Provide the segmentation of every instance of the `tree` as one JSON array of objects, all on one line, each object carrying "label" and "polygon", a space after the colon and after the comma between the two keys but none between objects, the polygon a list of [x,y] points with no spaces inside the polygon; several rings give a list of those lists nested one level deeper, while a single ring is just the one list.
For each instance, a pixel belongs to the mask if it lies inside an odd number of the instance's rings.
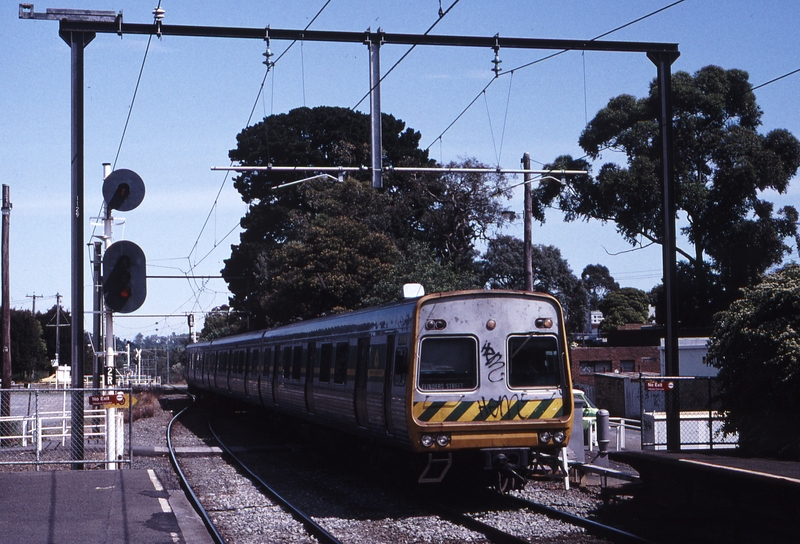
[{"label": "tree", "polygon": [[13,379],[17,381],[33,381],[38,378],[48,375],[50,371],[50,365],[47,357],[46,346],[42,336],[42,327],[30,311],[11,309],[11,332],[10,343]]},{"label": "tree", "polygon": [[[223,305],[213,308],[205,317],[203,327],[198,336],[201,341],[211,340],[240,332],[246,330],[246,321],[237,312],[231,312],[229,305]],[[144,338],[141,332],[133,343],[140,348],[144,346]]]},{"label": "tree", "polygon": [[[777,210],[761,196],[768,191],[783,193],[800,165],[800,142],[786,130],[776,129],[765,135],[757,133],[762,113],[757,104],[746,72],[707,66],[693,75],[677,71],[672,78],[674,151],[677,208],[687,224],[682,230],[690,246],[676,248],[686,261],[701,299],[708,299],[718,291],[724,296],[711,300],[714,310],[723,309],[738,296],[739,288],[753,284],[768,268],[781,262],[790,249],[783,241],[797,235],[798,212],[793,206],[786,206]],[[540,190],[540,196],[558,201],[568,220],[580,218],[615,222],[618,231],[632,244],[662,243],[661,210],[660,143],[658,121],[660,107],[657,86],[653,81],[649,96],[640,99],[627,95],[615,96],[588,124],[578,141],[589,157],[596,159],[607,148],[626,153],[627,167],[609,163],[602,166],[596,178],[587,175],[574,177],[566,190],[557,195]],[[588,166],[585,161],[565,156],[555,160],[555,168]]]},{"label": "tree", "polygon": [[372,290],[371,294],[364,299],[363,306],[369,306],[397,300],[404,284],[411,283],[418,283],[424,286],[427,292],[443,292],[468,289],[478,289],[477,278],[470,272],[456,272],[453,267],[437,258],[436,252],[425,243],[413,241],[408,244],[404,253],[400,254],[388,274],[383,277]]},{"label": "tree", "polygon": [[43,337],[46,343],[47,354],[49,359],[55,359],[56,348],[57,324],[60,325],[58,332],[60,346],[59,347],[59,360],[61,365],[69,365],[71,358],[71,316],[70,312],[62,308],[60,309],[61,315],[56,320],[56,313],[59,309],[58,305],[55,305],[45,313],[37,313],[36,318],[40,323],[43,333]]},{"label": "tree", "polygon": [[319,215],[305,230],[299,240],[293,240],[283,245],[271,253],[258,277],[260,284],[264,286],[261,302],[264,312],[274,322],[286,322],[297,317],[310,317],[359,308],[365,298],[369,296],[382,277],[389,273],[398,253],[385,235],[370,232],[366,226],[351,219],[343,217],[329,218]]},{"label": "tree", "polygon": [[621,288],[611,275],[607,267],[599,264],[586,266],[581,274],[581,280],[589,295],[589,306],[591,310],[598,310],[600,301],[608,294]]},{"label": "tree", "polygon": [[637,323],[643,324],[649,321],[649,307],[650,301],[647,293],[639,289],[627,287],[615,290],[607,294],[599,303],[598,309],[603,313],[604,319],[600,326],[602,330],[607,331],[615,329],[622,325]]},{"label": "tree", "polygon": [[[278,184],[313,176],[311,172],[277,172],[273,170],[244,172],[234,184],[250,207],[242,222],[243,231],[222,272],[232,293],[231,307],[251,315],[250,327],[262,327],[295,318],[359,307],[369,301],[383,300],[390,285],[380,280],[388,275],[397,278],[404,274],[391,272],[394,265],[424,255],[414,248],[423,247],[432,250],[440,268],[460,277],[474,274],[475,240],[485,236],[490,226],[498,222],[501,210],[497,199],[504,195],[503,176],[468,173],[403,173],[387,169],[384,179],[385,190],[376,191],[370,185],[368,172],[358,172],[338,183],[319,179],[276,190]],[[271,116],[237,135],[238,147],[229,156],[245,165],[293,165],[344,166],[368,164],[369,119],[366,115],[341,108],[322,107],[313,109],[301,108],[282,115]],[[434,164],[418,146],[420,135],[386,113],[382,116],[385,160],[393,166],[430,166]],[[451,166],[482,166],[472,159]]]},{"label": "tree", "polygon": [[766,277],[761,283],[744,291],[743,298],[734,302],[729,309],[718,314],[715,319],[714,331],[709,348],[709,360],[719,371],[720,394],[725,416],[725,432],[739,432],[739,448],[747,454],[765,456],[777,455],[796,461],[800,460],[800,310],[800,266],[792,264]]},{"label": "tree", "polygon": [[[533,290],[555,295],[561,303],[565,314],[568,332],[579,332],[585,329],[588,306],[588,294],[556,247],[533,244],[532,250]],[[482,282],[492,288],[515,289],[524,289],[524,242],[515,237],[504,235],[489,241],[482,265]]]}]

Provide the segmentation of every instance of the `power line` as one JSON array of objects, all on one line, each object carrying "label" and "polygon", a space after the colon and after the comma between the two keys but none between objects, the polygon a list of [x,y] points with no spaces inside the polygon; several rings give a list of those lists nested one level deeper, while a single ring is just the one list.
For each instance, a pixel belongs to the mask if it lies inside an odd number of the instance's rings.
[{"label": "power line", "polygon": [[790,76],[796,73],[800,72],[800,68],[797,69],[780,76],[766,82],[758,85],[751,88],[751,91],[753,91]]},{"label": "power line", "polygon": [[[381,84],[388,75],[407,57],[416,46],[417,44],[411,46],[379,80],[350,110],[354,110],[367,98],[374,89],[376,87]],[[427,35],[452,9],[461,0],[456,0],[444,11],[442,11],[441,0],[440,0],[439,15],[437,20],[425,31],[423,35]]]},{"label": "power line", "polygon": [[[191,258],[194,253],[214,211],[218,205],[220,196],[225,186],[230,175],[230,172],[226,172],[210,210],[187,257],[189,264],[189,268],[186,274],[188,280],[189,275],[226,239],[239,227],[239,223],[233,226],[221,240],[215,242],[211,250],[198,260],[192,263]],[[262,95],[266,80],[271,70],[295,44],[298,40],[294,40],[286,48],[274,61],[270,61],[269,57],[266,58],[266,70],[247,120],[245,126],[249,126],[251,122],[259,101]],[[321,14],[325,10],[332,0],[326,0],[326,1],[306,26],[304,30],[308,30]],[[201,292],[206,288],[204,283],[204,285],[197,286],[197,291],[192,294],[197,304],[199,297],[198,293]]]},{"label": "power line", "polygon": [[[112,168],[113,171],[116,166],[121,150],[130,120],[144,69],[151,43],[153,35],[152,32],[149,36],[145,52],[143,58],[133,95],[126,120],[118,148]],[[161,6],[161,0],[159,0],[157,8],[153,11],[154,17],[154,22],[158,21],[158,16]]]},{"label": "power line", "polygon": [[[515,71],[523,69],[563,54],[569,51],[569,49],[564,49],[507,71],[500,72],[494,77],[488,83],[477,95],[440,134],[425,149],[427,152],[438,139],[439,142],[444,135],[472,106],[478,99],[491,85],[499,76],[511,74]],[[597,36],[588,41],[595,41],[641,21],[673,7],[685,1],[686,0],[678,0],[670,4],[627,23]]]}]

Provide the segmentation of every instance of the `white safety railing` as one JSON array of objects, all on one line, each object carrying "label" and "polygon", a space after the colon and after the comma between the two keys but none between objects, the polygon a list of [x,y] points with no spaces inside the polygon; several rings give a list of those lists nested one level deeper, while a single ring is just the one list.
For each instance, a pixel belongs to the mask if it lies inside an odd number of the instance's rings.
[{"label": "white safety railing", "polygon": [[[615,434],[616,438],[615,443],[616,451],[621,451],[625,450],[626,442],[626,430],[632,430],[641,432],[641,421],[634,419],[621,418],[613,417],[609,417],[609,425],[610,429],[615,429]],[[588,436],[587,443],[589,451],[594,451],[594,447],[599,447],[597,433],[597,418],[585,418],[589,423],[587,432]]]},{"label": "white safety railing", "polygon": [[[57,412],[41,412],[37,415],[25,416],[0,416],[0,427],[7,429],[19,429],[18,435],[13,432],[0,434],[0,447],[4,440],[8,443],[17,443],[24,447],[35,443],[37,452],[41,452],[45,441],[60,441],[62,446],[66,446],[66,440],[71,436],[71,413],[67,411],[59,411]],[[106,409],[89,409],[84,411],[84,439],[90,440],[94,439],[101,440],[105,439]]]}]

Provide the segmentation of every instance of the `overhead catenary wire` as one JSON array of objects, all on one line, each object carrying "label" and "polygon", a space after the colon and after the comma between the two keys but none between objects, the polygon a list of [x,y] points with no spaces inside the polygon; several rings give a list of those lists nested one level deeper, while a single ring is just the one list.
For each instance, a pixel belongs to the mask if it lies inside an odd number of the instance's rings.
[{"label": "overhead catenary wire", "polygon": [[[202,236],[214,212],[217,208],[220,197],[229,177],[229,171],[225,175],[212,205],[189,253],[186,258],[190,268],[186,271],[187,277],[230,236],[239,226],[238,222],[219,240],[214,243],[212,248],[204,255],[200,258],[192,262],[192,256],[196,251]],[[274,67],[294,45],[298,40],[293,40],[274,61],[270,61],[267,57],[266,69],[245,126],[249,126],[262,95],[265,83],[270,72],[274,70]],[[306,26],[305,31],[311,26],[328,6],[332,0],[326,0],[325,2]],[[198,286],[198,292],[203,290],[205,286]],[[265,34],[268,37],[268,28]],[[273,84],[274,82],[274,72],[273,74]]]},{"label": "overhead catenary wire", "polygon": [[[439,7],[438,18],[422,35],[428,35],[438,23],[458,4],[460,0],[456,0],[443,12],[441,2]],[[417,44],[414,44],[397,60],[375,84],[376,87],[381,84],[384,80],[415,48]],[[350,109],[355,110],[370,94],[375,89],[372,86],[369,91]]]},{"label": "overhead catenary wire", "polygon": [[[498,73],[479,91],[475,97],[437,137],[424,149],[428,151],[436,141],[441,139],[457,122],[474,104],[478,99],[492,84],[498,77],[509,74],[513,74],[514,71],[521,70],[563,54],[569,51],[569,49],[564,49],[506,71],[502,71]],[[678,0],[666,6],[665,6],[618,27],[601,34],[588,41],[595,41],[621,30],[664,11],[684,2],[686,0]]]}]

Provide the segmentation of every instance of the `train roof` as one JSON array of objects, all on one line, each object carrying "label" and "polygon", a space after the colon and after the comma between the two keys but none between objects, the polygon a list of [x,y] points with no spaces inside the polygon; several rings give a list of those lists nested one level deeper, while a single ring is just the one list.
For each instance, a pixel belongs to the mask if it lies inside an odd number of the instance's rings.
[{"label": "train roof", "polygon": [[211,346],[230,346],[242,343],[259,340],[263,337],[278,338],[311,333],[336,335],[341,332],[366,332],[376,328],[387,329],[405,327],[409,325],[416,307],[429,301],[437,299],[471,296],[531,296],[549,299],[558,305],[558,301],[550,295],[543,293],[534,293],[523,291],[497,290],[469,290],[427,294],[421,297],[401,300],[395,302],[307,320],[302,320],[268,329],[253,331],[207,341],[190,344],[189,348]]}]

